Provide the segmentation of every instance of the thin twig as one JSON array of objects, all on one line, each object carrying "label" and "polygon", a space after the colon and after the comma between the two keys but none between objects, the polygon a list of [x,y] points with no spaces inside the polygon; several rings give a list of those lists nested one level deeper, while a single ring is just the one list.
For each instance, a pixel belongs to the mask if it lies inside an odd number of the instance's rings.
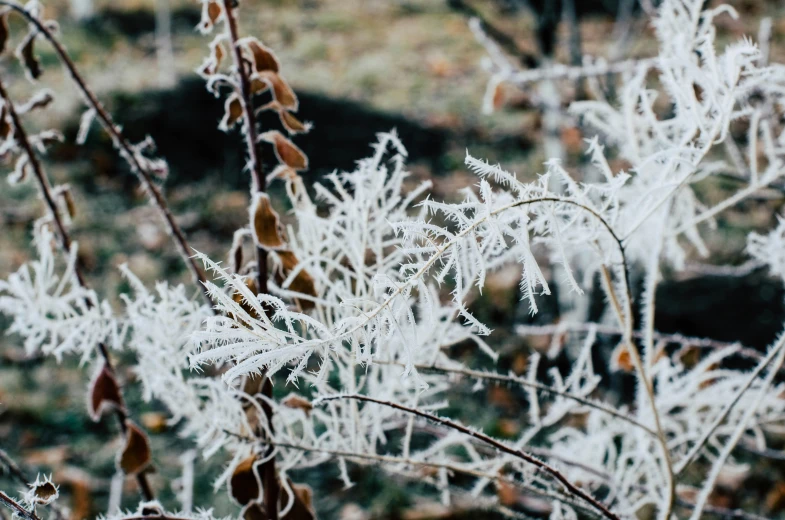
[{"label": "thin twig", "polygon": [[12,0],[0,0],[0,4],[9,7],[20,14],[39,31],[53,47],[61,62],[83,95],[86,103],[95,111],[96,115],[118,149],[121,156],[140,180],[145,190],[156,207],[173,239],[182,258],[192,275],[207,303],[212,306],[212,302],[205,286],[206,278],[197,265],[185,235],[169,209],[167,202],[161,190],[153,180],[153,175],[138,159],[133,146],[125,136],[79,72],[66,50],[47,25],[25,9],[24,6]]},{"label": "thin twig", "polygon": [[[240,102],[243,113],[244,132],[249,160],[248,166],[252,175],[252,196],[266,191],[266,180],[263,173],[263,166],[259,154],[256,118],[252,102],[251,84],[241,48],[238,44],[239,36],[234,10],[234,2],[230,0],[223,0],[223,6],[227,34],[232,51],[235,70],[240,89]],[[267,517],[271,520],[278,520],[278,505],[280,490],[276,469],[275,458],[271,457],[262,467],[262,481],[264,492],[264,501]],[[257,245],[256,252],[258,294],[268,294],[267,250]],[[262,403],[263,410],[272,434],[272,408],[266,403]],[[263,388],[267,397],[272,398],[272,382],[264,376]]]},{"label": "thin twig", "polygon": [[34,513],[36,512],[29,511],[2,491],[0,491],[0,503],[10,510],[16,515],[18,515],[28,520],[42,520]]},{"label": "thin twig", "polygon": [[483,442],[499,450],[522,460],[548,473],[563,486],[569,492],[585,501],[604,516],[609,519],[620,520],[620,517],[611,511],[600,501],[571,482],[560,471],[530,454],[510,447],[506,444],[451,420],[393,402],[380,400],[363,395],[355,394],[348,395],[340,394],[336,395],[323,396],[314,401],[314,405],[334,400],[351,399],[373,403],[389,407],[424,418],[441,425],[447,427]]},{"label": "thin twig", "polygon": [[[55,225],[62,249],[66,255],[72,251],[72,239],[61,217],[54,198],[48,177],[29,140],[27,133],[1,79],[0,81],[0,97],[4,101],[7,112],[13,124],[13,137],[22,148],[28,159],[51,218]],[[127,424],[128,418],[121,389],[119,406],[112,407],[124,437],[127,433]],[[141,491],[147,501],[155,499],[144,471],[135,475]],[[107,348],[103,342],[99,342],[97,348],[109,372],[116,373]],[[76,261],[74,267],[75,277],[80,287],[87,289],[88,285],[81,269],[80,263]],[[85,303],[89,308],[94,305],[90,298],[85,298]]]}]

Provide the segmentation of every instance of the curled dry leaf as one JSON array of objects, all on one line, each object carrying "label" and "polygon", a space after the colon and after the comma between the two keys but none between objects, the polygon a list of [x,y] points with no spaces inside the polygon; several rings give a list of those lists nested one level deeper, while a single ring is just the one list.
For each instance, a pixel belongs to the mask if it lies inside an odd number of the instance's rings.
[{"label": "curled dry leaf", "polygon": [[246,233],[246,229],[239,229],[234,234],[232,243],[229,254],[229,258],[232,263],[232,268],[234,273],[238,274],[242,271],[243,265],[243,244]]},{"label": "curled dry leaf", "polygon": [[36,79],[40,77],[42,73],[39,61],[35,54],[34,43],[38,32],[31,31],[20,44],[16,53],[23,65],[29,78]]},{"label": "curled dry leaf", "polygon": [[114,375],[104,362],[98,371],[97,371],[90,384],[88,408],[88,412],[93,421],[99,421],[104,412],[112,408],[122,408],[122,400],[120,390]]},{"label": "curled dry leaf", "polygon": [[217,1],[211,0],[202,0],[202,15],[200,23],[198,27],[201,32],[205,33],[209,32],[220,18],[222,14],[222,10],[221,6]]},{"label": "curled dry leaf", "polygon": [[284,246],[284,242],[279,233],[279,217],[277,213],[273,208],[269,197],[267,193],[256,193],[250,207],[252,234],[255,244],[266,249],[275,249]]},{"label": "curled dry leaf", "polygon": [[308,157],[294,143],[277,131],[274,130],[262,133],[258,140],[267,142],[274,145],[275,154],[279,162],[297,171],[308,169]]},{"label": "curled dry leaf", "polygon": [[256,457],[251,456],[240,463],[235,469],[229,481],[230,495],[241,505],[245,505],[259,497],[261,492],[261,484],[259,476],[255,467]]},{"label": "curled dry leaf", "polygon": [[8,19],[9,11],[5,9],[0,15],[0,53],[5,51],[9,35]]},{"label": "curled dry leaf", "polygon": [[251,54],[256,72],[270,71],[278,74],[280,66],[279,61],[272,50],[263,44],[257,39],[253,37],[242,39],[241,43],[248,51]]},{"label": "curled dry leaf", "polygon": [[198,70],[199,74],[204,77],[212,76],[218,72],[224,56],[224,51],[222,43],[223,37],[218,35],[210,44],[210,54],[209,56]]},{"label": "curled dry leaf", "polygon": [[146,469],[149,465],[151,461],[151,452],[147,435],[136,425],[128,420],[127,425],[126,444],[118,459],[118,466],[125,474],[130,475],[136,474]]},{"label": "curled dry leaf", "polygon": [[301,133],[307,133],[311,127],[311,123],[303,123],[287,110],[279,110],[278,114],[281,122],[284,127],[290,135]]},{"label": "curled dry leaf", "polygon": [[310,486],[303,484],[295,484],[289,479],[287,480],[294,493],[294,502],[291,509],[281,518],[288,520],[314,520],[316,516],[313,506],[313,492]]},{"label": "curled dry leaf", "polygon": [[611,366],[612,370],[617,371],[622,371],[627,373],[631,373],[634,371],[634,367],[629,349],[624,343],[619,343],[612,353]]},{"label": "curled dry leaf", "polygon": [[243,112],[240,98],[237,93],[232,93],[227,99],[225,103],[225,112],[224,117],[219,126],[222,131],[226,131],[232,128],[242,117]]},{"label": "curled dry leaf", "polygon": [[251,502],[242,509],[241,516],[244,520],[267,520],[269,517],[265,511],[264,506],[256,502]]},{"label": "curled dry leaf", "polygon": [[36,483],[30,484],[31,490],[29,496],[35,504],[42,505],[47,505],[51,503],[59,497],[59,489],[48,479],[46,479],[42,482],[36,479]]},{"label": "curled dry leaf", "polygon": [[27,177],[30,168],[29,157],[25,154],[19,156],[15,164],[14,172],[8,177],[8,182],[11,184],[17,184],[23,182]]},{"label": "curled dry leaf", "polygon": [[29,99],[28,102],[18,108],[17,112],[21,114],[27,113],[37,109],[41,109],[46,107],[55,99],[52,91],[48,89],[43,89],[38,92]]},{"label": "curled dry leaf", "polygon": [[[313,277],[304,269],[300,269],[295,276],[287,288],[292,291],[313,297],[317,297],[317,293]],[[276,282],[281,285],[297,266],[299,262],[296,256],[291,251],[278,251],[277,254],[281,262],[281,268],[276,274]],[[308,310],[314,308],[314,304],[311,300],[297,299],[303,310]]]},{"label": "curled dry leaf", "polygon": [[291,394],[284,399],[280,402],[285,406],[289,408],[303,410],[306,414],[310,413],[313,408],[312,403],[308,400],[296,394]]},{"label": "curled dry leaf", "polygon": [[[254,94],[262,92],[268,88],[272,88],[274,99],[283,107],[290,110],[296,111],[298,107],[298,98],[286,81],[277,73],[270,71],[263,71],[256,74],[252,77],[251,89]],[[261,81],[261,84],[255,81]]]}]

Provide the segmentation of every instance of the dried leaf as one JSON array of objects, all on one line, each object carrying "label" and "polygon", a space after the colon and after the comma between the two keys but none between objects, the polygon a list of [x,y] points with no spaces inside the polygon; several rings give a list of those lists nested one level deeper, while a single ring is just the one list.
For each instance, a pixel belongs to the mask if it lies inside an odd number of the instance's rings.
[{"label": "dried leaf", "polygon": [[291,488],[294,492],[294,503],[292,507],[286,515],[282,516],[282,519],[291,520],[314,520],[316,517],[313,507],[313,492],[310,486],[303,484],[294,484],[289,478],[288,482]]},{"label": "dried leaf", "polygon": [[[296,111],[298,107],[298,101],[297,96],[285,80],[277,73],[270,71],[263,71],[254,75],[254,79],[257,77],[268,84],[272,88],[274,99],[283,107],[292,111]],[[253,92],[253,83],[252,90]]]},{"label": "dried leaf", "polygon": [[225,103],[225,115],[219,126],[222,131],[227,131],[233,127],[243,116],[242,104],[239,95],[236,93],[232,93],[227,99]]},{"label": "dried leaf", "polygon": [[198,27],[201,33],[205,33],[209,32],[220,18],[222,14],[222,9],[218,1],[208,0],[202,2],[202,14],[200,23]]},{"label": "dried leaf", "polygon": [[612,356],[611,365],[612,370],[621,371],[628,373],[632,373],[634,370],[634,366],[632,362],[632,357],[625,343],[619,343],[613,352]]},{"label": "dried leaf", "polygon": [[232,475],[229,483],[230,489],[230,495],[241,505],[245,505],[259,498],[261,491],[261,484],[257,469],[253,466],[257,460],[255,456],[251,456],[240,463],[235,469]]},{"label": "dried leaf", "polygon": [[210,44],[210,55],[204,62],[198,71],[200,75],[204,77],[211,76],[217,73],[219,69],[224,56],[224,50],[221,42],[223,38],[220,36],[214,39]]},{"label": "dried leaf", "polygon": [[45,108],[47,106],[54,100],[54,96],[51,90],[47,89],[43,89],[38,92],[23,105],[18,107],[17,112],[21,114],[27,113],[37,109]]},{"label": "dried leaf", "polygon": [[127,428],[126,443],[124,448],[119,457],[118,466],[125,474],[130,475],[136,474],[144,470],[148,467],[151,461],[151,452],[147,436],[140,428],[130,421],[127,421]]},{"label": "dried leaf", "polygon": [[25,498],[29,501],[37,505],[47,505],[51,503],[59,497],[59,491],[57,486],[52,482],[51,477],[47,477],[41,480],[40,475],[33,484],[29,484],[30,490],[25,494]]},{"label": "dried leaf", "polygon": [[272,50],[260,42],[255,38],[246,38],[243,42],[248,50],[252,54],[255,70],[258,72],[270,71],[275,73],[279,73],[279,61]]},{"label": "dried leaf", "polygon": [[113,373],[112,373],[104,362],[98,371],[97,371],[90,384],[88,410],[89,415],[95,422],[99,421],[103,413],[108,410],[114,408],[122,408],[122,400],[119,387]]},{"label": "dried leaf", "polygon": [[[314,279],[311,276],[305,269],[300,269],[287,288],[291,291],[314,297],[317,297]],[[276,282],[282,284],[289,275],[297,266],[299,262],[296,256],[291,251],[278,251],[277,254],[281,261],[281,270],[276,273]],[[312,309],[314,305],[313,301],[299,299],[298,302],[304,310]]]},{"label": "dried leaf", "polygon": [[26,180],[30,167],[29,158],[27,154],[19,156],[15,164],[15,168],[13,173],[8,177],[8,182],[13,185],[13,184],[17,184]]},{"label": "dried leaf", "polygon": [[279,162],[295,170],[304,170],[308,168],[308,158],[294,143],[277,131],[274,130],[262,133],[259,137],[259,140],[267,142],[274,145],[275,154]]},{"label": "dried leaf", "polygon": [[269,517],[266,512],[264,508],[261,504],[254,502],[250,503],[242,510],[241,515],[244,520],[268,520]]},{"label": "dried leaf", "polygon": [[0,16],[0,53],[5,51],[9,35],[8,18],[9,13],[6,9]]},{"label": "dried leaf", "polygon": [[256,245],[268,249],[274,249],[284,246],[284,242],[279,233],[279,217],[276,211],[272,207],[269,196],[265,193],[256,193],[250,208],[252,233]]},{"label": "dried leaf", "polygon": [[40,66],[40,63],[35,55],[34,44],[37,35],[37,31],[31,31],[21,43],[16,52],[17,56],[22,62],[29,78],[34,80],[40,77],[42,73]]},{"label": "dried leaf", "polygon": [[11,132],[12,127],[9,119],[8,110],[4,101],[0,110],[0,137],[3,139],[7,139]]},{"label": "dried leaf", "polygon": [[313,408],[312,403],[308,400],[296,394],[289,394],[281,403],[285,406],[289,408],[302,410],[309,414]]},{"label": "dried leaf", "polygon": [[307,133],[311,127],[311,123],[303,123],[287,110],[279,110],[278,112],[281,123],[290,135],[301,133]]}]

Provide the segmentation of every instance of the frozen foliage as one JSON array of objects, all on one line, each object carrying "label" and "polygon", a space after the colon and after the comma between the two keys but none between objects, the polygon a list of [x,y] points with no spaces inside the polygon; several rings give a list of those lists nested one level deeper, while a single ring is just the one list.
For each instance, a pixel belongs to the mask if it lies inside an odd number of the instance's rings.
[{"label": "frozen foliage", "polygon": [[[268,251],[271,277],[269,294],[254,294],[255,271],[229,268],[197,252],[213,279],[205,284],[214,309],[197,302],[187,289],[160,282],[150,291],[124,266],[123,271],[133,289],[118,312],[73,281],[74,249],[63,269],[57,267],[46,225],[34,235],[39,257],[0,283],[0,310],[14,319],[11,331],[23,336],[27,351],[60,354],[74,351],[87,356],[97,341],[134,350],[145,398],[161,400],[208,457],[225,450],[229,463],[217,486],[229,480],[249,458],[254,467],[275,456],[283,490],[281,514],[291,510],[300,500],[286,473],[326,462],[337,462],[346,485],[351,485],[347,463],[382,463],[386,469],[433,485],[448,504],[457,489],[502,511],[511,512],[497,497],[509,486],[549,499],[551,519],[596,516],[631,518],[652,507],[661,519],[672,518],[686,469],[694,463],[706,478],[688,507],[698,519],[721,472],[740,467],[730,454],[738,443],[764,451],[767,431],[782,430],[785,388],[776,378],[785,358],[785,337],[779,338],[749,371],[730,369],[729,359],[747,354],[739,345],[706,349],[693,361],[655,340],[654,306],[661,265],[680,270],[689,253],[710,254],[702,238],[715,215],[782,177],[785,136],[772,111],[782,108],[785,79],[783,66],[762,64],[757,47],[747,39],[716,50],[714,18],[734,14],[727,6],[701,12],[702,0],[665,0],[654,23],[660,46],[659,57],[629,66],[617,107],[602,100],[574,104],[571,110],[599,134],[586,144],[592,172],[579,181],[556,161],[546,162],[544,173],[531,182],[467,154],[466,167],[478,176],[476,186],[463,192],[457,202],[436,202],[427,195],[431,184],[407,182],[406,152],[395,133],[380,135],[372,154],[351,172],[335,172],[313,188],[313,199],[296,173],[284,176],[294,223],[285,229],[286,240],[254,237]],[[580,296],[599,277],[609,303],[606,321],[615,324],[622,338],[609,364],[635,374],[637,393],[620,406],[600,400],[602,380],[594,366],[598,329],[592,324],[570,339],[570,371],[540,373],[541,356],[530,356],[526,376],[474,370],[449,356],[449,346],[469,343],[494,362],[497,354],[490,329],[467,309],[472,294],[483,289],[487,274],[513,264],[521,270],[521,293],[531,313],[537,313],[539,300],[550,293],[549,272],[558,263],[565,285]],[[477,392],[489,385],[519,386],[526,391],[527,422],[511,442],[494,440],[473,427],[441,416],[454,403],[452,389],[465,381]],[[782,223],[769,236],[750,235],[748,252],[785,279]],[[733,196],[711,207],[700,200],[694,185],[715,174],[730,172],[745,183]],[[740,151],[728,130],[734,120],[750,121],[748,150]],[[271,399],[263,381],[274,375],[292,393],[282,400]],[[635,303],[628,277],[633,269],[643,273],[646,289]],[[630,163],[629,171],[612,171],[608,158],[614,153]],[[717,159],[722,146],[736,151],[731,166]],[[514,70],[502,69],[492,81],[515,80]],[[306,271],[315,291],[297,290]],[[633,303],[641,305],[643,322],[634,323]],[[256,195],[252,215],[268,196]],[[208,511],[183,518],[209,519]]]}]

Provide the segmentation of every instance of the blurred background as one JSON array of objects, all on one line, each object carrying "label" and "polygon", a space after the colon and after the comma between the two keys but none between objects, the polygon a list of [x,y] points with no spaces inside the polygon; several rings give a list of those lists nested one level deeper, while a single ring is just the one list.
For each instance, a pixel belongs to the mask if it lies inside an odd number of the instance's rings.
[{"label": "blurred background", "polygon": [[[618,0],[412,0],[242,0],[241,34],[256,36],[279,55],[283,73],[300,98],[299,118],[314,123],[313,131],[294,140],[310,157],[311,169],[303,175],[310,184],[332,170],[352,169],[355,161],[368,155],[376,133],[396,128],[408,150],[413,181],[432,179],[435,198],[454,199],[475,180],[462,166],[466,150],[531,180],[543,169],[542,164],[556,148],[566,166],[580,175],[587,136],[578,122],[563,116],[555,126],[544,118],[544,99],[554,99],[559,113],[572,101],[588,95],[580,84],[564,82],[524,86],[501,85],[493,95],[494,113],[482,112],[489,72],[482,66],[487,54],[468,25],[474,17],[520,68],[546,67],[551,63],[579,63],[583,54],[615,61],[656,55],[656,42],[644,11],[656,1]],[[194,70],[203,62],[211,36],[199,34],[200,4],[193,0],[44,0],[45,17],[59,20],[63,42],[89,83],[133,141],[152,136],[171,170],[164,187],[173,209],[194,247],[219,260],[225,258],[235,229],[247,224],[248,184],[240,133],[217,131],[224,104],[209,94]],[[44,164],[57,183],[70,183],[79,210],[72,227],[94,288],[113,301],[128,288],[116,267],[125,262],[148,285],[159,279],[187,283],[189,278],[156,215],[106,135],[95,124],[84,147],[74,143],[84,105],[45,41],[37,45],[45,75],[33,86],[8,50],[0,61],[0,74],[16,101],[22,103],[41,87],[55,91],[55,103],[25,119],[33,128],[61,128],[67,139],[49,151]],[[25,360],[16,337],[0,335],[0,447],[33,469],[53,473],[76,520],[106,511],[118,440],[110,420],[94,425],[84,409],[87,372],[74,360]],[[694,268],[668,278],[659,291],[658,329],[763,347],[779,332],[783,317],[783,289],[757,269],[734,273],[702,264],[696,256]],[[316,488],[317,508],[324,518],[470,518],[461,508],[446,510],[425,490],[371,468],[353,470],[357,487],[342,490],[335,468],[326,467],[301,476]],[[520,300],[516,269],[491,275],[486,292],[472,303],[475,314],[496,329],[490,343],[502,353],[500,368],[522,371],[529,348],[546,348],[551,338],[523,339],[509,326],[520,322],[553,323],[560,318],[554,297],[533,320]],[[151,433],[157,473],[151,478],[166,505],[176,508],[182,454],[191,449],[156,403],[142,403],[131,371],[122,374],[131,397],[129,405]],[[0,183],[0,275],[4,278],[30,258],[30,229],[43,210],[32,184],[12,186]],[[706,237],[716,263],[744,266],[746,232],[771,227],[782,203],[782,193],[772,190],[720,216],[718,229]],[[520,399],[515,390],[495,386],[474,394],[470,387],[456,390],[470,396],[452,415],[470,417],[487,432],[513,438],[522,426]],[[720,45],[758,32],[762,18],[771,17],[770,60],[785,62],[785,3],[779,1],[732,0],[740,19],[718,18]],[[781,469],[775,468],[748,493],[721,487],[715,502],[726,507],[765,504],[773,518],[785,508],[785,485]],[[216,508],[217,515],[237,513],[222,490],[214,495],[211,482],[220,474],[222,459],[218,454],[208,461],[196,458],[196,506]],[[733,187],[717,182],[700,186],[702,196],[716,200]],[[19,18],[11,18],[11,45],[17,45],[26,31]],[[134,484],[128,481],[125,506],[135,502]],[[278,127],[277,119],[262,118],[262,127]],[[276,163],[269,149],[263,158],[269,169]],[[283,196],[273,196],[282,213],[286,210]],[[0,488],[16,488],[0,474]],[[602,86],[613,96],[613,78]],[[618,159],[613,168],[628,167]]]}]

